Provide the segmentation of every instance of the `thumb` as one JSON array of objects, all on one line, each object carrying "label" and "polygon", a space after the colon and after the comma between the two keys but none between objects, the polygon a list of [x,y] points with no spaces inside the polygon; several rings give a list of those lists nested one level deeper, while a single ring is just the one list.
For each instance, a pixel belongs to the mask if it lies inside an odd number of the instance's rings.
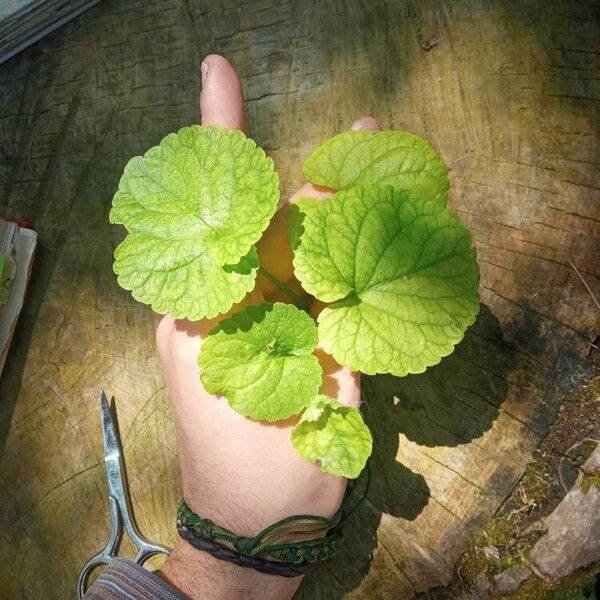
[{"label": "thumb", "polygon": [[222,56],[214,54],[206,57],[201,64],[202,88],[200,96],[201,125],[246,130],[246,117],[243,90],[239,78],[231,64]]}]

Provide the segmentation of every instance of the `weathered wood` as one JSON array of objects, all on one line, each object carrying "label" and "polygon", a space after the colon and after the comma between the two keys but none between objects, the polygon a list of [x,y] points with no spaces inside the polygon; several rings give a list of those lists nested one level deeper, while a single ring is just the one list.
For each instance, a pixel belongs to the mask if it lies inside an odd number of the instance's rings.
[{"label": "weathered wood", "polygon": [[[598,310],[582,279],[598,297],[599,152],[598,16],[595,2],[443,0],[417,2],[327,1],[107,0],[0,68],[0,212],[33,220],[40,235],[40,248],[24,313],[0,387],[0,555],[0,598],[69,598],[79,565],[105,542],[107,515],[96,398],[100,386],[116,395],[135,508],[143,532],[166,543],[174,540],[173,512],[179,488],[170,412],[154,349],[155,316],[116,286],[110,258],[121,233],[106,223],[109,203],[126,159],[156,143],[166,133],[197,120],[198,65],[203,54],[220,51],[233,61],[242,76],[248,100],[251,134],[275,159],[287,193],[302,181],[299,166],[313,146],[365,113],[378,117],[386,128],[405,128],[431,139],[451,168],[451,206],[472,229],[480,258],[482,314],[454,355],[420,377],[364,379],[367,417],[376,434],[372,487],[367,501],[354,518],[343,555],[308,579],[298,595],[303,598],[405,598],[451,579],[454,561],[513,486],[568,390],[586,380],[592,368],[585,359],[598,332]],[[425,52],[420,43],[436,35],[440,44]]]}]

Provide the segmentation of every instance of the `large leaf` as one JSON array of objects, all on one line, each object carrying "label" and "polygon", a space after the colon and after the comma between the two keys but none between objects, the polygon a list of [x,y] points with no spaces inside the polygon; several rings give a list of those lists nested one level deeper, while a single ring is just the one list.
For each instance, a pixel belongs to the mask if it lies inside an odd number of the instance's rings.
[{"label": "large leaf", "polygon": [[293,219],[294,261],[295,273],[304,289],[323,302],[333,303],[322,311],[318,317],[319,337],[324,349],[340,363],[365,373],[392,373],[399,376],[422,372],[450,353],[475,319],[478,309],[478,268],[470,234],[458,218],[435,201],[425,202],[411,194],[388,187],[372,186],[337,193],[332,200],[301,199]]},{"label": "large leaf", "polygon": [[325,186],[338,190],[345,190],[353,187],[376,184],[387,185],[406,190],[425,200],[436,200],[445,205],[449,185],[447,169],[429,143],[419,137],[407,132],[399,131],[384,131],[375,133],[364,131],[349,131],[333,137],[313,151],[304,164],[303,171],[308,180],[314,184]]},{"label": "large leaf", "polygon": [[299,454],[311,462],[318,462],[323,471],[350,478],[358,477],[372,451],[372,437],[358,410],[344,405],[325,395],[318,395],[304,412],[299,422],[292,432],[292,443]]},{"label": "large leaf", "polygon": [[317,343],[316,326],[309,315],[290,304],[266,304],[252,305],[221,322],[203,343],[199,357],[201,381],[208,392],[225,396],[233,408],[242,414],[256,420],[275,421],[284,419],[300,412],[316,396],[322,380],[322,371],[317,357],[312,355]]},{"label": "large leaf", "polygon": [[238,131],[192,125],[167,136],[143,156],[132,158],[127,165],[114,198],[110,216],[111,222],[123,224],[130,234],[115,252],[115,271],[119,276],[119,283],[139,300],[151,304],[158,313],[171,312],[175,317],[195,320],[224,312],[253,287],[257,265],[253,245],[261,236],[276,208],[279,196],[278,181],[272,162],[256,144]]},{"label": "large leaf", "polygon": [[152,234],[135,232],[128,235],[115,251],[114,271],[118,276],[118,284],[126,290],[131,290],[134,299],[150,305],[154,311],[160,314],[170,313],[174,318],[196,320],[213,317],[228,310],[254,288],[258,264],[258,258],[254,247],[234,265],[219,266],[194,239],[181,240],[174,244]]}]

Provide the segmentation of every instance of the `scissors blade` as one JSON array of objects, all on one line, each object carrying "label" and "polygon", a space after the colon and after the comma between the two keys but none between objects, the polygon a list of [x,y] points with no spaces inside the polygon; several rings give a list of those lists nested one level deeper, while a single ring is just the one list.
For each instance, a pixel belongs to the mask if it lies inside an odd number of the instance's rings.
[{"label": "scissors blade", "polygon": [[101,411],[105,461],[109,496],[115,506],[116,514],[119,518],[119,522],[138,550],[134,561],[141,564],[150,556],[160,553],[169,554],[171,549],[149,541],[138,531],[132,512],[122,457],[122,451],[116,423],[116,416],[109,403],[106,394],[102,390],[101,395]]},{"label": "scissors blade", "polygon": [[103,436],[104,452],[104,456],[109,494],[120,504],[124,494],[125,487],[122,460],[122,451],[113,410],[112,410],[104,390],[101,393],[101,419]]}]

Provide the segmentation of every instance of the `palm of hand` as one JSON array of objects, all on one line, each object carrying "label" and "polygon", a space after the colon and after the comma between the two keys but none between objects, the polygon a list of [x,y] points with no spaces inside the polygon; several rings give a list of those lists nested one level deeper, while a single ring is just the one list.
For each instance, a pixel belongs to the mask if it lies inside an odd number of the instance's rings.
[{"label": "palm of hand", "polygon": [[[192,509],[241,535],[253,535],[273,522],[293,514],[315,514],[331,516],[338,510],[346,487],[346,480],[325,473],[299,456],[291,445],[290,433],[298,418],[273,424],[253,421],[235,412],[223,398],[212,396],[204,390],[198,377],[197,356],[203,339],[215,324],[215,320],[197,322],[177,321],[166,315],[157,328],[157,345],[174,411],[184,496]],[[210,56],[203,62],[203,89],[200,99],[202,124],[245,129],[244,101],[239,80],[230,64],[219,56]],[[291,256],[285,233],[287,203],[275,217],[258,246],[261,264],[283,281],[293,280]],[[358,406],[360,399],[360,375],[338,365],[322,351],[319,355],[324,373],[323,392],[348,405]],[[241,304],[284,299],[271,283],[259,276],[256,288]],[[306,183],[288,202],[302,196],[324,198],[332,194]],[[361,119],[355,126],[375,130],[378,124],[371,119]],[[319,309],[315,301],[312,312]]]}]

